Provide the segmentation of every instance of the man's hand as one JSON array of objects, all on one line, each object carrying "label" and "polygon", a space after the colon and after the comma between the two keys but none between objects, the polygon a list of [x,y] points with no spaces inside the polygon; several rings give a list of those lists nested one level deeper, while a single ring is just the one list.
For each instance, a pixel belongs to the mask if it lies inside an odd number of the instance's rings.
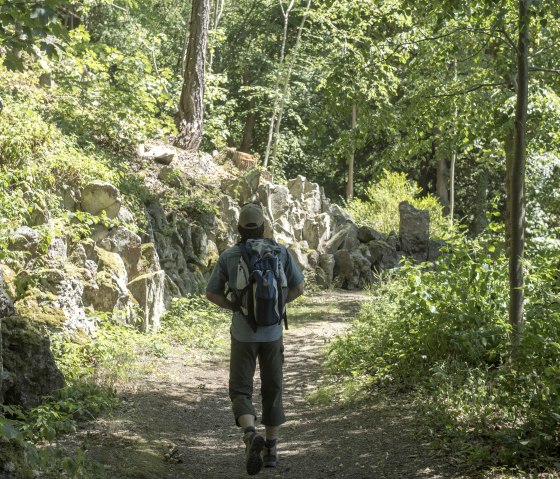
[{"label": "man's hand", "polygon": [[211,302],[222,308],[227,309],[233,311],[239,311],[240,307],[235,303],[229,300],[223,295],[207,291],[206,294],[206,298]]}]

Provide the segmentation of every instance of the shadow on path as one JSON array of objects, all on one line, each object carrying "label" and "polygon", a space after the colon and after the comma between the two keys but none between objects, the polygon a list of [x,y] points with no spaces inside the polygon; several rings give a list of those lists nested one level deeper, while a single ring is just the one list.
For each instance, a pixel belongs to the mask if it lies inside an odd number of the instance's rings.
[{"label": "shadow on path", "polygon": [[[285,333],[286,356],[285,373],[285,405],[288,421],[282,428],[279,446],[280,460],[277,469],[263,469],[258,477],[306,479],[339,478],[366,479],[459,479],[447,465],[438,462],[416,436],[414,413],[404,404],[388,404],[383,397],[374,395],[366,402],[323,406],[311,404],[307,399],[308,394],[318,388],[325,347],[331,338],[343,331],[358,309],[358,296],[340,293],[339,297],[324,295],[307,299],[298,310],[312,309],[314,313],[294,314],[291,329]],[[166,360],[164,376],[147,378],[138,391],[125,397],[125,406],[111,417],[97,420],[71,439],[86,450],[86,457],[104,465],[104,477],[117,478],[155,479],[190,478],[195,479],[244,478],[244,448],[239,430],[233,423],[227,391],[228,361],[222,358],[195,366],[186,363],[178,354]],[[258,379],[255,385],[255,404],[260,402]]]}]

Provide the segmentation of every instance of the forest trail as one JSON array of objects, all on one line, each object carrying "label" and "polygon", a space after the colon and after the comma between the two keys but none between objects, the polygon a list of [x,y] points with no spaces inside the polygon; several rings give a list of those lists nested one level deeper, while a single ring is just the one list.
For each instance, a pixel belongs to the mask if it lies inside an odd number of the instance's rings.
[{"label": "forest trail", "polygon": [[[364,294],[338,291],[325,293],[307,298],[285,334],[285,405],[288,421],[282,428],[279,449],[280,462],[275,469],[263,469],[257,477],[305,479],[341,478],[354,479],[459,479],[444,459],[435,458],[416,430],[415,413],[404,401],[388,401],[380,396],[374,396],[365,401],[342,405],[335,402],[325,405],[308,401],[308,395],[320,386],[325,346],[331,338],[343,331],[354,317]],[[227,390],[228,376],[228,359],[225,353],[216,358],[192,362],[178,355],[170,355],[156,374],[144,380],[134,393],[126,394],[124,406],[109,417],[99,418],[71,438],[71,445],[86,451],[84,456],[103,465],[98,477],[146,479],[224,479],[248,477],[244,469],[244,448],[239,430],[233,423]],[[259,402],[259,381],[255,385],[255,403]]]}]

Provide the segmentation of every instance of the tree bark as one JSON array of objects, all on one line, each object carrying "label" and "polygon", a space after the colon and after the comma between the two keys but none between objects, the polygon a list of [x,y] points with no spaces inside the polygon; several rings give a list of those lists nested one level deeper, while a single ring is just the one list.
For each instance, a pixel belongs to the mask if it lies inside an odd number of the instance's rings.
[{"label": "tree bark", "polygon": [[[218,29],[219,24],[224,8],[225,0],[214,0],[214,13],[212,25],[212,30],[215,31]],[[209,60],[208,65],[208,71],[212,71],[214,56],[214,49],[211,48]]]},{"label": "tree bark", "polygon": [[453,225],[454,223],[455,198],[455,180],[456,158],[457,156],[456,151],[453,151],[451,158],[449,176],[449,184],[450,188],[449,199],[449,214],[450,224]]},{"label": "tree bark", "polygon": [[284,18],[284,23],[283,36],[279,62],[276,77],[274,91],[274,98],[273,109],[270,122],[268,138],[266,150],[263,162],[263,166],[266,168],[268,164],[272,143],[279,101],[279,88],[282,68],[283,68],[287,35],[289,15],[292,8],[296,0],[291,0],[286,10],[285,11],[281,0],[279,0]]},{"label": "tree bark", "polygon": [[439,198],[441,203],[444,207],[448,207],[449,203],[449,191],[448,187],[449,179],[449,170],[447,160],[444,156],[441,151],[436,153],[439,158],[437,170],[436,183],[436,193]]},{"label": "tree bark", "polygon": [[[453,226],[454,222],[455,198],[455,175],[457,155],[457,126],[458,110],[455,98],[454,101],[454,110],[453,133],[453,150],[451,156],[449,175],[449,211],[450,225]],[[454,84],[457,84],[457,62],[455,59],[454,64]]]},{"label": "tree bark", "polygon": [[[353,198],[354,172],[354,159],[355,161],[354,147],[349,157],[348,170],[348,178],[346,190],[346,200],[350,202]],[[353,131],[356,126],[357,108],[356,103],[352,107],[352,114],[351,127]]]},{"label": "tree bark", "polygon": [[274,131],[274,145],[272,153],[272,160],[273,162],[276,158],[280,137],[280,128],[285,105],[289,92],[289,83],[291,75],[297,56],[303,30],[308,15],[312,0],[308,0],[305,13],[300,24],[295,44],[293,48],[289,65],[284,81],[283,93],[280,98],[276,123]]},{"label": "tree bark", "polygon": [[522,336],[523,326],[524,278],[523,263],[524,251],[525,199],[524,193],[525,187],[526,150],[526,130],[528,99],[528,50],[531,0],[519,0],[519,30],[517,48],[517,93],[514,128],[514,152],[511,170],[511,189],[509,193],[511,236],[511,244],[509,262],[510,302],[509,303],[509,318],[512,328],[512,358],[514,362],[518,356]]},{"label": "tree bark", "polygon": [[179,107],[179,133],[175,141],[175,146],[191,151],[197,151],[202,140],[204,108],[204,88],[205,68],[208,40],[208,33],[210,14],[210,0],[193,0],[191,18],[190,29],[183,83]]},{"label": "tree bark", "polygon": [[253,141],[253,135],[256,122],[256,108],[254,95],[246,88],[250,85],[249,71],[249,67],[245,64],[243,78],[243,82],[248,99],[248,112],[245,124],[243,138],[239,150],[243,152],[250,153]]},{"label": "tree bark", "polygon": [[472,227],[472,231],[475,236],[480,234],[486,227],[488,223],[486,215],[488,202],[487,198],[488,194],[488,190],[489,176],[487,170],[480,170],[478,174],[477,190],[475,210],[475,215]]}]

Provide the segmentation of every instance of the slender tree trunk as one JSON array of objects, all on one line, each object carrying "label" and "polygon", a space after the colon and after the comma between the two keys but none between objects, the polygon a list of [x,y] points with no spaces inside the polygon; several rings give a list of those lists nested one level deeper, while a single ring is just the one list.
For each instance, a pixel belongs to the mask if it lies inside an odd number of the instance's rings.
[{"label": "slender tree trunk", "polygon": [[175,146],[191,151],[197,151],[202,139],[204,108],[204,89],[205,67],[208,39],[208,32],[210,13],[210,0],[193,0],[191,18],[189,38],[183,84],[179,106],[179,133],[175,141]]},{"label": "slender tree trunk", "polygon": [[[348,168],[348,176],[346,188],[346,200],[350,202],[353,198],[354,172],[354,163],[355,157],[354,146],[351,153],[349,157]],[[357,107],[355,103],[352,107],[352,112],[351,127],[353,131],[356,127],[357,111]]]},{"label": "slender tree trunk", "polygon": [[[225,0],[214,0],[214,13],[212,25],[212,30],[215,31],[218,29],[219,23],[223,12]],[[214,58],[214,50],[215,49],[211,48],[208,65],[208,71],[212,71],[213,64]]]},{"label": "slender tree trunk", "polygon": [[284,109],[289,93],[289,83],[291,75],[297,56],[303,30],[311,4],[312,0],[308,0],[306,10],[299,27],[295,44],[291,56],[290,62],[284,81],[283,92],[280,98],[280,102],[278,110],[278,116],[276,122],[274,133],[274,147],[272,153],[272,160],[273,162],[276,158],[280,136],[280,128]]},{"label": "slender tree trunk", "polygon": [[253,134],[256,121],[256,115],[255,100],[254,95],[246,88],[250,85],[249,69],[248,64],[244,66],[243,82],[248,99],[248,112],[245,124],[242,142],[239,149],[240,151],[249,153],[251,149],[253,141]]},{"label": "slender tree trunk", "polygon": [[451,158],[449,174],[449,210],[450,224],[453,225],[454,223],[455,195],[455,178],[456,158],[457,156],[456,151],[453,151]]},{"label": "slender tree trunk", "polygon": [[488,182],[489,184],[488,171],[484,170],[480,170],[478,173],[477,190],[474,221],[472,227],[472,231],[475,236],[480,234],[486,227],[488,223],[486,215],[487,212]]},{"label": "slender tree trunk", "polygon": [[444,207],[448,207],[449,203],[449,190],[448,186],[449,180],[449,169],[447,160],[444,155],[444,154],[439,147],[436,153],[439,158],[438,163],[436,181],[436,193],[439,198],[441,203]]},{"label": "slender tree trunk", "polygon": [[514,361],[517,359],[523,331],[524,275],[523,269],[525,210],[524,186],[526,162],[526,130],[528,99],[528,50],[531,0],[519,0],[519,32],[517,48],[517,96],[514,127],[514,152],[511,173],[511,189],[509,193],[511,233],[511,243],[509,263],[510,294],[509,311],[509,317],[512,328],[512,357]]},{"label": "slender tree trunk", "polygon": [[511,203],[509,200],[512,187],[512,172],[514,152],[514,129],[513,126],[507,130],[504,144],[504,148],[506,165],[506,190],[508,197],[506,204],[505,238],[505,245],[508,256],[509,257],[511,249]]},{"label": "slender tree trunk", "polygon": [[[454,112],[453,135],[453,150],[451,156],[449,175],[449,211],[450,225],[453,226],[454,222],[455,198],[455,172],[457,156],[457,126],[458,110],[455,97],[454,99]],[[457,59],[454,62],[454,83],[457,84]]]},{"label": "slender tree trunk", "polygon": [[296,0],[291,0],[286,10],[284,10],[282,0],[279,0],[280,6],[282,10],[284,18],[284,24],[283,37],[280,55],[276,77],[274,91],[274,100],[272,113],[270,123],[267,145],[263,165],[266,168],[268,164],[277,114],[279,99],[279,89],[281,74],[284,62],[288,26],[289,14]]}]

